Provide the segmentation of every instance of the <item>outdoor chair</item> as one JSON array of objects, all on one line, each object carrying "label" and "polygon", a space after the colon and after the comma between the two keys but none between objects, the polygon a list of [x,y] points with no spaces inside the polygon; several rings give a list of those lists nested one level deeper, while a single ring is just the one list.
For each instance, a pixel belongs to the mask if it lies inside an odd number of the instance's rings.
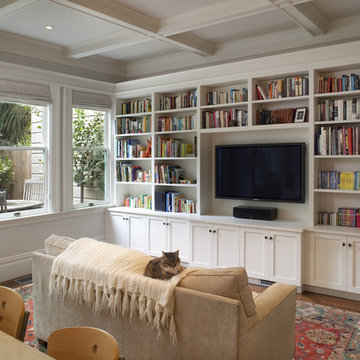
[{"label": "outdoor chair", "polygon": [[43,202],[44,200],[44,185],[43,181],[30,179],[25,179],[24,186],[24,190],[23,199],[26,200],[31,200]]}]

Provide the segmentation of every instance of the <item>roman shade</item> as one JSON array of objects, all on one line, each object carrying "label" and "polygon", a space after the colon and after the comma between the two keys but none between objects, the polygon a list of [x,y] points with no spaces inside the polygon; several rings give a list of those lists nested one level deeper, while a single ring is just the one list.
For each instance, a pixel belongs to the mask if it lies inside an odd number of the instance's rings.
[{"label": "roman shade", "polygon": [[22,101],[31,102],[36,102],[51,103],[51,91],[50,86],[42,84],[31,83],[4,79],[0,79],[0,99],[4,101],[11,101],[24,102]]},{"label": "roman shade", "polygon": [[77,107],[94,108],[102,108],[107,109],[111,108],[112,103],[111,98],[109,95],[90,93],[79,91],[73,90],[72,95],[72,100],[73,106]]}]

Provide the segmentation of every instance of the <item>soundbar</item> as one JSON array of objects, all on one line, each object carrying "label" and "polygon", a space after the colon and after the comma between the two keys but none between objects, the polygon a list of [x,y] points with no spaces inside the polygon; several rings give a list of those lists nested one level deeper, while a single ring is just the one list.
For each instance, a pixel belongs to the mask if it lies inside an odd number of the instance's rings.
[{"label": "soundbar", "polygon": [[269,207],[265,207],[243,206],[235,206],[237,207],[233,207],[233,216],[237,218],[253,219],[262,220],[272,220],[276,219],[277,215],[277,208]]}]

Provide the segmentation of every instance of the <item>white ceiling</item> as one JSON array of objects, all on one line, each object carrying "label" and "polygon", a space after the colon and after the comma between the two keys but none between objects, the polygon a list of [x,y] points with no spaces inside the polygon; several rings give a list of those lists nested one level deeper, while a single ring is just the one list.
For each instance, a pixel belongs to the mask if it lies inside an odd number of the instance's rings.
[{"label": "white ceiling", "polygon": [[[360,39],[360,0],[166,0],[0,0],[0,61],[26,65],[48,70],[95,79],[116,82],[210,65],[257,57],[276,52],[284,52],[356,40]],[[54,30],[45,30],[44,25],[52,25]]]}]

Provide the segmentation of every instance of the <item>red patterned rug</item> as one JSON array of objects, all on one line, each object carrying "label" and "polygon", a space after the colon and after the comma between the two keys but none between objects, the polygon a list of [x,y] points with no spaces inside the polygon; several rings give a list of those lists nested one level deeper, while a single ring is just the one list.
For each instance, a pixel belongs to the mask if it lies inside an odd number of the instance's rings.
[{"label": "red patterned rug", "polygon": [[[297,300],[296,321],[296,328],[295,332],[296,342],[296,346],[295,359],[309,359],[360,360],[360,313],[346,311],[331,307],[319,305],[309,302]],[[29,285],[16,289],[24,299],[26,310],[30,311],[29,323],[27,329],[25,340],[26,343],[45,352],[45,348],[38,342],[34,335],[33,328],[33,310],[32,285]]]}]

